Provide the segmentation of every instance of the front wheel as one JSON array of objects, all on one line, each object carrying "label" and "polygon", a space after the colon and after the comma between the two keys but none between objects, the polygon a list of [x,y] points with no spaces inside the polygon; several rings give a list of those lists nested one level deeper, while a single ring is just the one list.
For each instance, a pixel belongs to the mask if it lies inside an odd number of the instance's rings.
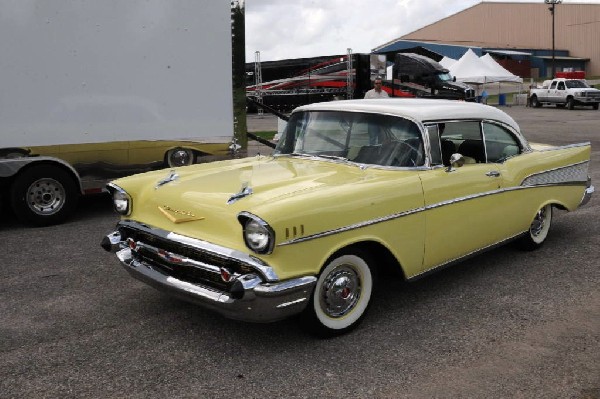
[{"label": "front wheel", "polygon": [[26,223],[40,226],[44,226],[61,223],[69,216],[76,206],[79,195],[75,181],[69,173],[59,167],[51,165],[37,165],[29,168],[18,175],[12,186],[10,191],[11,205],[16,217]]},{"label": "front wheel", "polygon": [[549,204],[539,209],[534,218],[526,235],[520,239],[519,244],[520,247],[525,250],[534,250],[542,246],[548,235],[550,229],[552,218],[552,206]]},{"label": "front wheel", "polygon": [[573,110],[575,105],[575,102],[573,98],[571,97],[569,97],[566,104],[569,110]]},{"label": "front wheel", "polygon": [[357,250],[338,252],[324,267],[318,279],[310,301],[303,315],[307,326],[310,330],[318,335],[327,337],[340,335],[350,331],[359,325],[367,311],[373,290],[374,277],[370,265],[370,260],[367,254]]}]

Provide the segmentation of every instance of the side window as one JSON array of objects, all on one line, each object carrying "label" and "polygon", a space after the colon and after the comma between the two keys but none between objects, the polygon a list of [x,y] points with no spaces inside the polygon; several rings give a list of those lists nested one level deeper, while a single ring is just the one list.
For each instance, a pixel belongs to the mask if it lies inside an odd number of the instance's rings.
[{"label": "side window", "polygon": [[394,116],[373,114],[356,114],[350,129],[349,146],[347,154],[348,159],[355,162],[374,165],[400,167],[409,167],[420,166],[424,164],[424,148],[420,130],[416,124],[410,120]]},{"label": "side window", "polygon": [[518,141],[509,131],[498,125],[489,123],[483,123],[483,128],[488,162],[502,162],[511,157],[519,154],[521,151]]},{"label": "side window", "polygon": [[558,83],[558,90],[565,90],[565,86],[564,81],[563,83],[562,81]]},{"label": "side window", "polygon": [[466,163],[483,163],[486,161],[484,145],[482,139],[480,123],[475,121],[460,121],[458,122],[447,122],[439,125],[440,129],[440,139],[442,158],[445,165],[449,165],[450,156],[454,153],[460,153],[465,159]]},{"label": "side window", "polygon": [[431,165],[442,165],[443,163],[442,156],[442,152],[440,138],[439,125],[427,125],[426,129],[429,139],[431,151]]},{"label": "side window", "polygon": [[557,82],[555,81],[553,81],[550,86],[550,89],[556,89]]}]

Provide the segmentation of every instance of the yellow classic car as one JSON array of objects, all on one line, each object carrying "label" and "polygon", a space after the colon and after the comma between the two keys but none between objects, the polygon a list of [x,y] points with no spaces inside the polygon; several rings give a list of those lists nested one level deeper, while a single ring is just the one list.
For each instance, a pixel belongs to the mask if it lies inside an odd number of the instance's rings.
[{"label": "yellow classic car", "polygon": [[541,246],[549,233],[553,207],[573,211],[588,201],[594,191],[588,172],[591,148],[588,142],[560,147],[530,144],[521,134],[517,122],[500,110],[483,104],[431,99],[379,99],[330,102],[303,106],[294,110],[273,154],[139,174],[109,183],[115,209],[122,217],[115,230],[104,238],[101,246],[115,253],[121,264],[132,276],[182,299],[213,309],[227,317],[248,321],[268,322],[299,314],[313,331],[328,336],[344,333],[356,327],[368,309],[379,270],[393,267],[410,281],[479,252],[515,239],[526,250]]}]

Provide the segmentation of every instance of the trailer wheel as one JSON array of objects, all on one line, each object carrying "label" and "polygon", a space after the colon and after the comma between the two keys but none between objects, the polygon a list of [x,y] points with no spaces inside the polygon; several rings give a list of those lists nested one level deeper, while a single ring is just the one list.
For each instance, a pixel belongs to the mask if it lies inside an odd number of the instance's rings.
[{"label": "trailer wheel", "polygon": [[25,170],[17,176],[11,187],[10,194],[11,205],[16,217],[23,222],[39,226],[44,226],[62,223],[75,209],[79,195],[76,183],[70,174],[57,166],[49,165],[37,165]]},{"label": "trailer wheel", "polygon": [[193,164],[196,160],[196,156],[194,152],[190,149],[178,148],[174,148],[176,149],[169,150],[166,155],[166,163],[168,167],[173,167],[188,166]]}]

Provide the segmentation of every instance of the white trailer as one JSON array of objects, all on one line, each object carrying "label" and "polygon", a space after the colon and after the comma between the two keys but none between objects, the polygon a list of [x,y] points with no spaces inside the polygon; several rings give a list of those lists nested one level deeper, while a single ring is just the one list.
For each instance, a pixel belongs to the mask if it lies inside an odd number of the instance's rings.
[{"label": "white trailer", "polygon": [[39,225],[60,223],[74,210],[79,195],[101,191],[108,179],[157,168],[187,165],[205,157],[211,158],[227,156],[232,139],[245,133],[243,2],[222,0],[108,0],[96,1],[74,0],[0,0],[0,196],[20,220]]}]

